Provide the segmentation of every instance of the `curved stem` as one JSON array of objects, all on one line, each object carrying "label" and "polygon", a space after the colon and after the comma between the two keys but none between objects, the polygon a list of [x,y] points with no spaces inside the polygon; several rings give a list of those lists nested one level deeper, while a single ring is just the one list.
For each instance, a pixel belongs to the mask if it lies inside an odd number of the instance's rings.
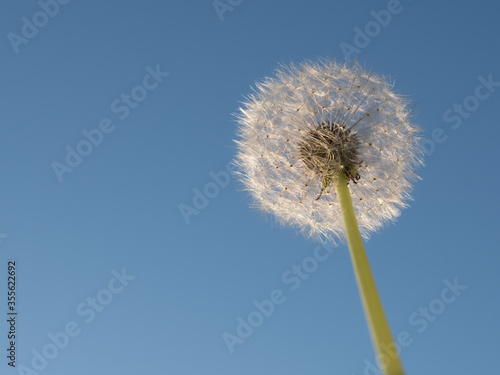
[{"label": "curved stem", "polygon": [[404,375],[404,371],[399,359],[392,337],[375,284],[359,230],[351,198],[346,179],[343,173],[339,173],[333,180],[341,208],[350,253],[361,297],[370,331],[371,337],[385,375]]}]

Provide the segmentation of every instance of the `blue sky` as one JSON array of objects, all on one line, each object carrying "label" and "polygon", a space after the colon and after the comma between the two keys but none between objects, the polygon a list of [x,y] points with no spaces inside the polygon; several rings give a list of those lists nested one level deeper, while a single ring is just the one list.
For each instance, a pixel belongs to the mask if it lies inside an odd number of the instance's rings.
[{"label": "blue sky", "polygon": [[[16,369],[2,355],[1,374],[298,374],[307,373],[345,375],[376,374],[374,354],[345,244],[328,251],[248,207],[249,199],[236,180],[226,181],[228,164],[234,156],[235,112],[255,81],[272,74],[279,64],[319,58],[357,58],[364,67],[391,77],[398,91],[412,99],[416,122],[424,129],[428,153],[410,204],[398,221],[371,237],[366,248],[393,333],[401,338],[402,360],[408,374],[446,374],[497,373],[500,303],[496,293],[500,282],[497,237],[499,200],[497,167],[499,130],[498,103],[500,98],[499,5],[486,1],[272,1],[222,0],[214,5],[213,1],[39,1],[2,2],[0,9],[2,34],[0,82],[1,126],[0,149],[2,192],[0,196],[0,314],[0,341],[3,354],[9,346],[7,314],[7,262],[16,260]],[[290,281],[291,268],[320,252],[330,255],[301,280]],[[250,317],[257,326],[236,344],[227,346],[223,334],[238,335],[238,325]],[[197,191],[208,191],[208,200],[193,204]],[[183,204],[197,210],[186,219],[179,211]],[[259,322],[258,306],[269,309]],[[211,183],[219,177],[219,188]]]}]

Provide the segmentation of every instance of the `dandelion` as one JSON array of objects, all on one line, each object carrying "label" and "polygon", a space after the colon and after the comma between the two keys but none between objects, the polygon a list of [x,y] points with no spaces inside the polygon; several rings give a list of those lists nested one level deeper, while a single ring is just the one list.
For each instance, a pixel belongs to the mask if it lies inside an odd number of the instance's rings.
[{"label": "dandelion", "polygon": [[[335,241],[347,239],[362,299],[376,350],[381,353],[381,348],[393,342],[376,289],[365,253],[361,236],[368,238],[370,234],[396,219],[411,197],[412,183],[417,177],[414,171],[422,164],[418,130],[411,122],[407,99],[392,92],[392,86],[383,77],[364,71],[359,65],[349,66],[326,60],[319,62],[306,62],[298,66],[283,67],[277,71],[275,76],[257,84],[255,92],[249,96],[238,117],[239,126],[237,163],[241,180],[252,196],[256,206],[263,211],[274,215],[278,222],[297,228],[309,236]],[[384,364],[386,374],[404,374],[398,358]]]}]

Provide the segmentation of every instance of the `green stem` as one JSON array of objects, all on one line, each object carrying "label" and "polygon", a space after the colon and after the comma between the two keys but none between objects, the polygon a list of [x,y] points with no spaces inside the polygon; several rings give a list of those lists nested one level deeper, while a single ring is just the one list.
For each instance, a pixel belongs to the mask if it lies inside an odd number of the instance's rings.
[{"label": "green stem", "polygon": [[392,337],[375,284],[359,230],[345,175],[339,172],[339,176],[333,179],[338,198],[340,204],[352,261],[361,297],[369,327],[371,336],[376,352],[379,356],[379,360],[385,375],[404,375],[404,371],[397,355],[394,359],[395,350]]}]

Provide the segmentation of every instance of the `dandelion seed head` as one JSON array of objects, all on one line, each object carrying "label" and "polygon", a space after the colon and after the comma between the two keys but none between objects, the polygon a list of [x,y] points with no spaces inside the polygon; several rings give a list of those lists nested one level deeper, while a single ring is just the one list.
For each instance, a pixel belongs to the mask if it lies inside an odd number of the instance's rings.
[{"label": "dandelion seed head", "polygon": [[374,231],[395,220],[411,198],[412,183],[417,178],[415,171],[422,163],[418,128],[411,123],[407,99],[392,92],[392,85],[383,77],[364,71],[359,65],[349,66],[326,60],[281,67],[274,76],[257,83],[253,94],[248,97],[238,116],[238,151],[236,159],[240,179],[253,198],[254,205],[263,211],[272,214],[281,224],[294,226],[309,236],[344,240],[344,230],[340,207],[331,180],[336,173],[344,173],[347,179],[361,233],[366,238]]}]

